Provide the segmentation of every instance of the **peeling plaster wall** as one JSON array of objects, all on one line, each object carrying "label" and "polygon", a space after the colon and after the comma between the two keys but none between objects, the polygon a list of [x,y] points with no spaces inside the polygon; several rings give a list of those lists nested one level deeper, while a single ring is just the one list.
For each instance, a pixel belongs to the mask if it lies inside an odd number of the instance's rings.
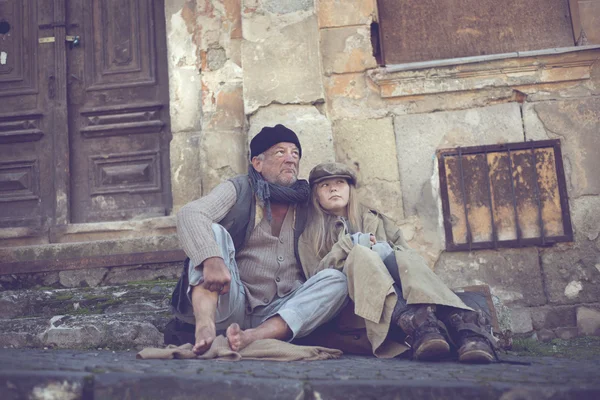
[{"label": "peeling plaster wall", "polygon": [[[284,123],[297,131],[303,144],[302,177],[319,161],[337,160],[355,166],[362,182],[360,192],[368,201],[396,220],[409,242],[452,287],[487,282],[493,293],[514,311],[514,332],[527,334],[545,329],[545,336],[560,335],[566,330],[554,323],[543,325],[546,317],[559,309],[576,316],[579,306],[600,307],[600,180],[600,126],[600,54],[599,50],[400,72],[382,78],[371,48],[370,24],[377,19],[376,0],[187,0],[171,1],[166,5],[173,140],[171,149],[174,209],[206,193],[223,180],[246,170],[248,140],[264,126]],[[491,144],[560,137],[562,145],[576,241],[548,248],[509,249],[453,253],[445,252],[435,151],[444,147]]]},{"label": "peeling plaster wall", "polygon": [[246,164],[244,157],[247,145],[245,131],[246,120],[243,109],[241,57],[241,0],[212,1],[208,0],[166,1],[167,32],[169,60],[170,99],[173,139],[171,146],[171,164],[174,213],[183,205],[207,192],[223,180],[231,176],[245,172]]}]

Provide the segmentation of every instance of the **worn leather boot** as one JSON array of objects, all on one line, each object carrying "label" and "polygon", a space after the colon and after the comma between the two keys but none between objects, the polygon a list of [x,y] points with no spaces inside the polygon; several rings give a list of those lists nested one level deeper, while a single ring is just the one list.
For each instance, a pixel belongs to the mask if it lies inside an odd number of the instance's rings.
[{"label": "worn leather boot", "polygon": [[493,362],[496,358],[494,349],[495,341],[491,334],[491,325],[487,317],[480,311],[471,311],[454,309],[446,315],[442,319],[448,330],[451,339],[456,345],[458,349],[458,358],[460,362],[468,363],[487,364]]},{"label": "worn leather boot", "polygon": [[397,324],[407,335],[405,342],[413,349],[413,356],[415,360],[430,361],[439,360],[445,358],[449,355],[450,348],[448,343],[445,339],[440,328],[440,323],[435,315],[435,305],[409,305],[399,316],[395,321]]}]

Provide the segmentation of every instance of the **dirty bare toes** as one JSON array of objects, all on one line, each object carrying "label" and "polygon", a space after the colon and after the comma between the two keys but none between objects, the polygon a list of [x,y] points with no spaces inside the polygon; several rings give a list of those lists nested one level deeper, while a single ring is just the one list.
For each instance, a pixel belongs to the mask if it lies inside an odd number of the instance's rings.
[{"label": "dirty bare toes", "polygon": [[211,346],[216,336],[215,329],[208,326],[201,326],[196,328],[195,336],[196,342],[192,350],[194,353],[199,355],[205,353]]},{"label": "dirty bare toes", "polygon": [[248,345],[245,333],[236,322],[228,327],[226,332],[226,336],[228,340],[230,348],[234,351],[239,351]]}]

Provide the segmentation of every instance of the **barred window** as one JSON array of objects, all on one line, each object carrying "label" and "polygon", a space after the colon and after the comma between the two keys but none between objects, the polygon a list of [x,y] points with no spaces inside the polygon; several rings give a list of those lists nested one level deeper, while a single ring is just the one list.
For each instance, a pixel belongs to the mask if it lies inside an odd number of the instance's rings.
[{"label": "barred window", "polygon": [[437,150],[440,179],[440,186],[447,251],[456,251],[504,247],[516,247],[536,245],[545,246],[559,242],[572,241],[573,237],[560,144],[560,140],[546,140]]}]

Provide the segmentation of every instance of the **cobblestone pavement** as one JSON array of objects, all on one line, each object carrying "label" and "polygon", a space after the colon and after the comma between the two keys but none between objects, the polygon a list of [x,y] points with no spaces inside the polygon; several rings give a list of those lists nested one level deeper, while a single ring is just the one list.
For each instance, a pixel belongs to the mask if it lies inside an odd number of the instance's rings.
[{"label": "cobblestone pavement", "polygon": [[187,398],[210,399],[369,399],[432,399],[436,398],[501,399],[600,399],[600,360],[577,361],[547,357],[526,358],[502,356],[508,360],[531,363],[527,365],[503,363],[482,366],[458,364],[454,362],[426,363],[398,359],[384,360],[368,357],[344,356],[340,359],[314,362],[290,362],[242,361],[238,362],[191,360],[136,360],[135,352],[11,349],[0,349],[0,399],[32,398],[37,399],[183,399]]}]

